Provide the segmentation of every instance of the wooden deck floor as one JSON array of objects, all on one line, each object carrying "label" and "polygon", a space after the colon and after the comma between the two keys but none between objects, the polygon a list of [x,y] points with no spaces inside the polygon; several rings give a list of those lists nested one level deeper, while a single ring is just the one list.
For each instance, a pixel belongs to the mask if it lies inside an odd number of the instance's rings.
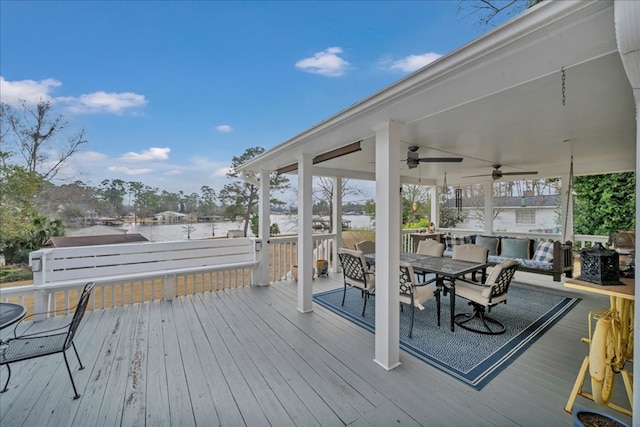
[{"label": "wooden deck floor", "polygon": [[[282,282],[266,287],[252,287],[202,294],[87,313],[76,341],[86,369],[79,371],[73,353],[69,354],[81,398],[74,400],[62,356],[57,355],[12,365],[13,375],[8,391],[0,395],[0,424],[4,426],[102,426],[106,425],[189,426],[267,426],[326,426],[413,425],[436,426],[572,426],[572,418],[563,409],[588,346],[579,341],[586,333],[587,313],[594,308],[608,305],[608,299],[566,291],[558,284],[553,285],[559,292],[582,296],[583,301],[481,391],[474,390],[402,351],[400,368],[386,372],[373,361],[375,336],[317,305],[312,313],[302,314],[296,310],[296,283]],[[314,281],[314,292],[340,286],[330,278],[319,278]],[[620,380],[613,399],[625,405],[624,388]],[[594,403],[579,397],[578,406],[597,407]],[[65,320],[59,317],[36,325],[42,327]],[[601,408],[630,423],[630,417]],[[0,381],[6,381],[6,369],[0,370]]]}]

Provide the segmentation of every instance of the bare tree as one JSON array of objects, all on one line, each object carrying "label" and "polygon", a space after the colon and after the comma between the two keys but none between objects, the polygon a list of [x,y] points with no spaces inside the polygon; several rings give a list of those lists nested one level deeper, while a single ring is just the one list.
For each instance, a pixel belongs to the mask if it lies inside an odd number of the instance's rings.
[{"label": "bare tree", "polygon": [[486,26],[493,25],[493,20],[499,15],[511,16],[520,13],[522,10],[527,9],[543,1],[544,0],[458,0],[458,13],[466,13],[465,17],[473,15],[478,15],[478,20],[481,25]]},{"label": "bare tree", "polygon": [[[25,161],[27,171],[37,173],[45,180],[51,180],[63,168],[67,160],[86,142],[83,129],[74,135],[64,135],[68,124],[61,115],[55,115],[51,101],[41,100],[34,106],[21,99],[19,108],[14,108],[4,102],[1,107],[2,121],[8,127],[0,133],[3,140],[13,137],[12,144]],[[66,136],[67,142],[61,141]]]},{"label": "bare tree", "polygon": [[[331,229],[333,229],[333,193],[334,195],[333,179],[324,177],[318,177],[315,181],[314,186],[315,188],[313,194],[316,200],[324,202],[328,208],[329,222]],[[343,199],[348,196],[359,196],[362,194],[362,190],[350,184],[349,179],[342,179],[342,193],[341,195]]]}]

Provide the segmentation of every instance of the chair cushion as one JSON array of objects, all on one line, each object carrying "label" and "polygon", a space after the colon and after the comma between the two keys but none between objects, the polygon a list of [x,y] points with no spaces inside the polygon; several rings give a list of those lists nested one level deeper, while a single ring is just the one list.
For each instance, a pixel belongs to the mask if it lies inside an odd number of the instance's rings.
[{"label": "chair cushion", "polygon": [[544,262],[553,262],[553,251],[554,243],[550,242],[538,241],[537,243],[535,252],[532,258],[533,261]]},{"label": "chair cushion", "polygon": [[364,253],[364,254],[368,254],[375,253],[375,242],[366,240],[358,243],[356,243],[355,247],[357,251],[360,251]]},{"label": "chair cushion", "polygon": [[[485,306],[489,303],[490,290],[490,286],[484,286],[480,284],[476,285],[467,282],[455,281],[455,291],[456,297],[462,297],[471,301],[473,301]],[[484,295],[486,294],[488,289],[489,295]]]},{"label": "chair cushion", "polygon": [[501,243],[501,251],[500,256],[510,258],[531,259],[529,250],[530,246],[530,240],[528,239],[506,238],[502,238]]},{"label": "chair cushion", "polygon": [[436,256],[441,257],[444,251],[445,245],[436,241],[432,239],[426,239],[419,242],[416,252],[417,253],[425,255]]},{"label": "chair cushion", "polygon": [[[437,288],[435,284],[429,284],[431,285],[419,286],[413,286],[414,300],[414,305],[421,310],[425,310],[423,304],[427,301],[432,298],[437,291]],[[399,298],[400,302],[408,305],[411,303],[411,299],[409,295],[404,294],[400,294]]]},{"label": "chair cushion", "polygon": [[488,249],[484,247],[472,244],[465,244],[454,247],[452,258],[454,259],[470,261],[480,263],[486,263],[488,255]]},{"label": "chair cushion", "polygon": [[498,246],[500,241],[500,237],[482,236],[477,236],[475,240],[476,245],[485,247],[489,249],[489,255],[498,255]]}]

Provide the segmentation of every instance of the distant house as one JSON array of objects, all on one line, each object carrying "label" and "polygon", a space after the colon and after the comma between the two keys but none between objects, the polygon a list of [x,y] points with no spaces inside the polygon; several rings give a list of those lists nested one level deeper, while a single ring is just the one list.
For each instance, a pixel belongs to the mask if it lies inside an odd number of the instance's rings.
[{"label": "distant house", "polygon": [[154,220],[164,222],[181,222],[185,220],[188,215],[181,213],[173,211],[164,211],[154,215]]},{"label": "distant house", "polygon": [[[494,197],[494,215],[493,224],[494,230],[499,231],[539,233],[559,233],[559,220],[558,216],[560,211],[561,195],[540,195],[538,196],[500,197]],[[465,199],[462,208],[465,220],[454,228],[467,229],[482,229],[484,222],[482,217],[484,200],[480,199],[477,206],[470,206]],[[448,200],[447,205],[452,208],[456,205],[454,200]]]}]

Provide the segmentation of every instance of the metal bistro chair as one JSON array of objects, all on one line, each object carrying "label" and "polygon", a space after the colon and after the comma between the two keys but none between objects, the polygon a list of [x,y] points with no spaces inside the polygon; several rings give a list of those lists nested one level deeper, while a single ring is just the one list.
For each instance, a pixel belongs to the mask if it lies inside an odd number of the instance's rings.
[{"label": "metal bistro chair", "polygon": [[373,241],[365,240],[355,244],[355,250],[363,252],[364,255],[368,254],[375,253],[375,242]]},{"label": "metal bistro chair", "polygon": [[445,246],[444,244],[436,241],[432,239],[426,239],[419,242],[416,249],[416,253],[426,255],[438,257],[442,257],[444,252]]},{"label": "metal bistro chair", "polygon": [[[360,251],[365,255],[375,253],[375,241],[365,240],[355,244],[355,250]],[[375,266],[367,262],[367,266],[370,271],[375,271]]]},{"label": "metal bistro chair", "polygon": [[14,336],[3,343],[5,347],[4,351],[0,351],[0,365],[7,365],[8,377],[4,386],[0,393],[6,393],[11,376],[10,363],[18,362],[59,353],[63,354],[66,365],[74,392],[74,399],[78,399],[79,397],[67,358],[66,351],[72,346],[80,365],[80,370],[84,369],[77,350],[73,340],[84,314],[94,286],[94,282],[89,282],[84,287],[71,322],[61,327],[29,334],[24,333],[18,336],[17,330],[22,321],[18,323],[14,329]]},{"label": "metal bistro chair", "polygon": [[365,313],[367,300],[375,289],[375,277],[374,272],[368,270],[367,264],[365,260],[363,252],[344,248],[340,248],[338,254],[343,271],[344,283],[344,287],[342,304],[344,307],[347,285],[358,288],[362,291],[362,295],[364,300],[362,312],[363,317]]},{"label": "metal bistro chair", "polygon": [[[452,259],[468,261],[479,263],[487,263],[488,257],[489,249],[485,247],[473,244],[463,244],[461,245],[455,245],[453,248]],[[482,269],[482,283],[485,283],[486,279],[486,269]],[[472,280],[477,282],[476,275],[476,271],[472,275]]]},{"label": "metal bistro chair", "polygon": [[409,263],[400,260],[400,283],[399,288],[400,294],[399,299],[402,304],[408,304],[411,308],[411,317],[409,333],[409,338],[412,338],[412,333],[414,321],[415,307],[424,310],[423,304],[430,299],[435,296],[437,305],[437,323],[440,327],[440,312],[441,314],[440,290],[434,283],[436,279],[432,279],[429,283],[416,283],[413,266]]},{"label": "metal bistro chair", "polygon": [[[419,242],[415,252],[418,254],[437,257],[442,257],[445,249],[445,245],[432,239],[426,239]],[[426,278],[426,274],[422,273],[414,273],[418,278],[419,281],[424,282]]]},{"label": "metal bistro chair", "polygon": [[[518,267],[518,263],[512,259],[508,259],[493,268],[487,280],[486,284],[481,285],[468,281],[457,279],[455,289],[456,296],[462,297],[468,300],[473,309],[473,313],[460,313],[455,315],[454,321],[458,326],[471,331],[484,334],[495,335],[505,333],[505,326],[497,320],[486,315],[485,310],[490,311],[492,307],[498,304],[507,302],[507,294],[510,283]],[[480,320],[480,324],[476,327],[471,325],[474,319]]]}]

